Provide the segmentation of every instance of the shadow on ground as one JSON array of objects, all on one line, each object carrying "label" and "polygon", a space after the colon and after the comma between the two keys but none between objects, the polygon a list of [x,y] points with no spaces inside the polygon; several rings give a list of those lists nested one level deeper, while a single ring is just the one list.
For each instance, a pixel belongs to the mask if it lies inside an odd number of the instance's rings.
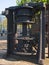
[{"label": "shadow on ground", "polygon": [[8,61],[25,61],[30,62],[36,64],[38,64],[38,62],[36,58],[36,56],[31,56],[19,55],[14,55],[6,56],[6,53],[1,53],[0,55],[0,59],[4,59]]},{"label": "shadow on ground", "polygon": [[25,61],[33,63],[38,64],[38,62],[36,58],[36,56],[30,56],[20,55],[16,55],[6,56],[6,54],[4,54],[3,57],[5,60],[10,61]]}]

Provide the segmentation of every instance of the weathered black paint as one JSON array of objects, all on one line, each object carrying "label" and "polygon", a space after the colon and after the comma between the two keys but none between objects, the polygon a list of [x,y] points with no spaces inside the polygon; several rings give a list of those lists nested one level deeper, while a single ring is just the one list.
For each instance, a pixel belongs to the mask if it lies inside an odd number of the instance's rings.
[{"label": "weathered black paint", "polygon": [[7,37],[7,55],[13,54],[12,53],[14,49],[15,39],[15,33],[13,27],[14,22],[13,21],[13,11],[7,10],[9,11],[7,17],[7,34],[8,32]]},{"label": "weathered black paint", "polygon": [[45,25],[45,10],[43,8],[42,13],[42,58],[45,59],[45,28],[46,30]]},{"label": "weathered black paint", "polygon": [[[20,6],[20,7],[18,6],[17,7],[11,7],[7,9],[9,11],[7,16],[7,21],[9,22],[7,24],[8,35],[7,35],[7,55],[9,55],[12,54],[14,50],[14,46],[16,42],[15,42],[16,25],[17,25],[17,23],[22,23],[23,26],[23,31],[22,34],[23,34],[23,36],[26,36],[27,35],[27,24],[31,23],[32,20],[32,18],[35,15],[36,12],[38,12],[39,10],[43,9],[43,4],[42,7],[40,9],[37,7],[37,5],[32,6],[30,5],[30,6]],[[45,22],[44,22],[44,15],[42,19],[43,22],[42,22],[42,28],[44,28],[42,29],[42,36],[44,37],[42,38],[42,54],[44,59],[45,58],[45,44],[44,43],[45,40],[44,39],[45,38]],[[38,50],[38,53],[40,51],[39,46],[40,46],[40,42],[38,46],[38,48],[39,50]],[[15,22],[14,22],[13,17],[15,15]],[[37,54],[37,58],[39,58],[39,54]],[[16,13],[13,15],[13,12]],[[14,31],[15,28],[15,31]],[[44,12],[43,13],[44,14]],[[35,6],[35,7],[34,6]],[[20,41],[20,40],[19,40]],[[26,41],[25,41],[26,42]],[[21,43],[21,42],[20,42]],[[22,43],[23,43],[23,42]]]}]

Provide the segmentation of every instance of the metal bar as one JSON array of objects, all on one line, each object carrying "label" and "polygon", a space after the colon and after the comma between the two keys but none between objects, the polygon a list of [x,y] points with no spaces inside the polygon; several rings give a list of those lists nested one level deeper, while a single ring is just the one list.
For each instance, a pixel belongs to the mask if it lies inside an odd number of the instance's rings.
[{"label": "metal bar", "polygon": [[[49,4],[46,5],[47,13],[47,22],[48,28],[47,26],[48,38],[48,59],[49,57]],[[48,1],[49,0],[47,0],[47,1]]]},{"label": "metal bar", "polygon": [[43,59],[45,59],[45,21],[44,17],[45,11],[43,10],[41,11],[40,20],[40,47],[39,60],[39,64],[43,65]]},{"label": "metal bar", "polygon": [[22,55],[29,55],[27,56],[34,55],[32,53],[28,53],[22,52],[13,52],[14,56],[15,54]]},{"label": "metal bar", "polygon": [[15,33],[15,12],[13,12],[13,33]]},{"label": "metal bar", "polygon": [[8,29],[7,34],[8,32],[7,37],[7,54],[8,56],[13,53],[15,41],[15,33],[14,29],[15,31],[14,27],[15,28],[13,24],[15,22],[14,19],[13,11],[11,11],[9,10],[8,18],[6,19],[8,19],[8,23],[7,28]]},{"label": "metal bar", "polygon": [[42,56],[42,37],[43,39],[42,34],[42,12],[41,10],[40,19],[40,40],[39,51],[39,65],[43,65]]},{"label": "metal bar", "polygon": [[45,36],[45,28],[46,30],[45,25],[45,21],[46,23],[45,16],[45,10],[46,9],[42,10],[42,59],[45,59],[45,41],[46,43]]},{"label": "metal bar", "polygon": [[43,60],[42,59],[42,12],[41,10],[40,21],[40,50],[39,57],[39,61]]},{"label": "metal bar", "polygon": [[22,32],[23,36],[26,36],[27,34],[27,23],[23,23],[22,25],[23,25],[22,31],[23,33]]}]

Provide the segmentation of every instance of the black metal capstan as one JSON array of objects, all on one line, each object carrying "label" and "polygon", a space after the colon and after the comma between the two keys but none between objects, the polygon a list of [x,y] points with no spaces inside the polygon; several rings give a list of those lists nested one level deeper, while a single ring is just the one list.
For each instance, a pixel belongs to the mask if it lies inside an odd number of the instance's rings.
[{"label": "black metal capstan", "polygon": [[[13,54],[17,53],[15,54],[28,54],[26,55],[30,54],[29,55],[36,53],[38,60],[39,58],[40,48],[40,44],[39,40],[42,41],[42,52],[44,59],[45,57],[44,58],[45,54],[45,46],[44,42],[45,28],[44,29],[45,24],[44,19],[44,14],[43,16],[44,12],[43,14],[44,8],[43,3],[28,3],[21,6],[17,6],[11,7],[5,9],[5,14],[7,18],[7,55]],[[39,35],[38,34],[33,34],[32,31],[33,33],[32,29],[33,31],[33,26],[35,25],[35,21],[32,19],[35,19],[35,14],[40,11],[43,13],[41,13],[43,18],[39,18],[43,20],[41,20],[42,22],[43,23],[39,25],[42,25],[42,28],[39,28],[42,30],[39,30]],[[36,50],[36,52],[32,50],[32,48],[33,46]],[[20,27],[22,30],[21,32],[18,26],[18,25],[20,25]],[[36,37],[39,37],[37,36],[41,37],[40,36],[41,35],[42,35],[42,39],[40,38],[40,39]],[[20,37],[19,34],[16,33],[19,33],[20,31]],[[20,52],[22,53],[19,53]]]}]

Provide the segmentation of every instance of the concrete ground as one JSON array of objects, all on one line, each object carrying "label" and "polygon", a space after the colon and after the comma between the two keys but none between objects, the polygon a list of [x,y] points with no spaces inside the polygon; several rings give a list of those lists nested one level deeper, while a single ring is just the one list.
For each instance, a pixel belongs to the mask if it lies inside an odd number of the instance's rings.
[{"label": "concrete ground", "polygon": [[[38,65],[37,62],[37,60],[32,58],[32,56],[22,56],[18,55],[15,57],[14,55],[14,59],[12,56],[8,58],[5,58],[6,54],[7,50],[6,52],[7,47],[7,43],[6,45],[7,41],[5,40],[0,40],[0,65]],[[46,56],[45,60],[43,60],[43,64],[45,65],[49,65],[49,58],[46,58],[48,57],[47,52],[48,54],[47,50],[48,51],[46,47],[46,53],[45,51]]]}]

